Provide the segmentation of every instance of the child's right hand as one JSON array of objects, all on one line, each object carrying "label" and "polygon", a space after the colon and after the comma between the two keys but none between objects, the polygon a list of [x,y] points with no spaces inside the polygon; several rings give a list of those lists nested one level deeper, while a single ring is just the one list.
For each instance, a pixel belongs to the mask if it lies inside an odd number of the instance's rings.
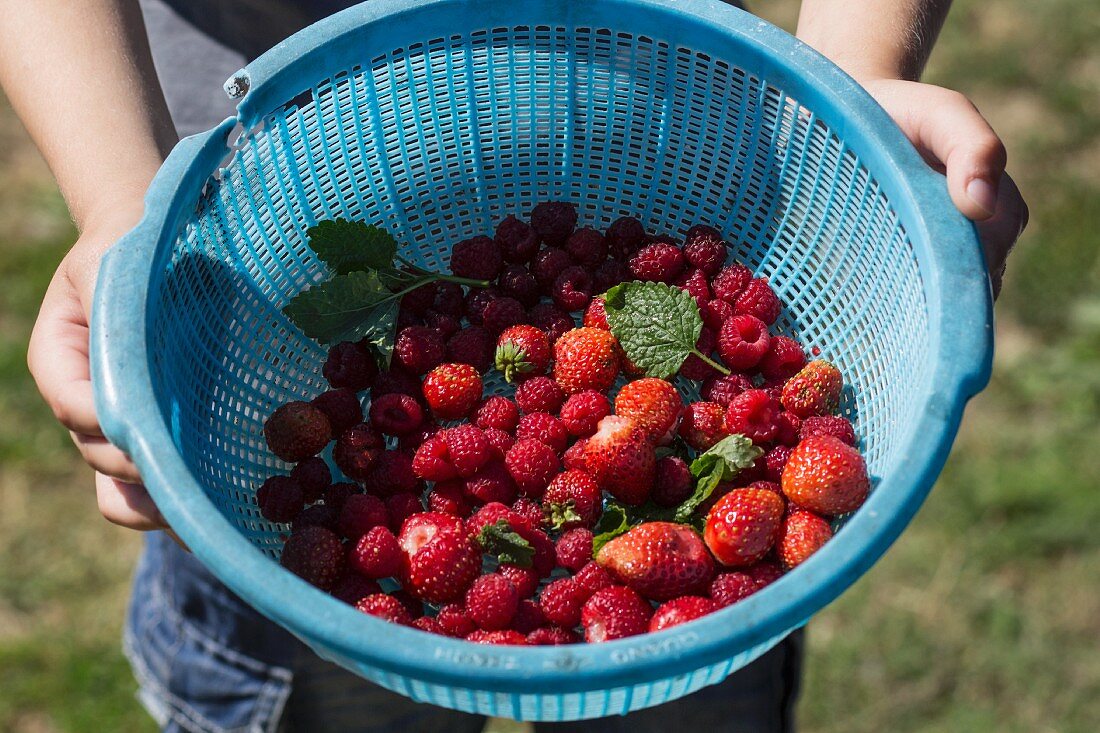
[{"label": "child's right hand", "polygon": [[77,242],[60,264],[49,285],[31,336],[28,352],[28,365],[41,393],[59,421],[69,429],[71,437],[87,463],[96,471],[95,482],[98,507],[104,517],[115,524],[139,530],[163,529],[168,526],[143,486],[136,467],[124,453],[109,443],[103,435],[95,411],[89,365],[89,316],[101,255],[120,237],[135,225],[141,214],[140,198],[135,210],[121,212],[116,210],[86,226]]}]

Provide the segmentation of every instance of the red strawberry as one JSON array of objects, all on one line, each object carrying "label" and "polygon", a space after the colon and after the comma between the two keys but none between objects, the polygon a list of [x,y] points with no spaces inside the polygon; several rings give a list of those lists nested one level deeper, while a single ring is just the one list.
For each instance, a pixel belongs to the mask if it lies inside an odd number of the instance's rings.
[{"label": "red strawberry", "polygon": [[451,603],[441,606],[436,617],[447,635],[458,638],[464,638],[477,628],[465,608],[460,603]]},{"label": "red strawberry", "polygon": [[465,606],[470,617],[479,628],[489,631],[504,629],[509,626],[518,608],[519,598],[514,586],[508,579],[498,574],[487,574],[477,578],[465,593]]},{"label": "red strawberry", "polygon": [[463,424],[443,430],[438,434],[447,447],[447,458],[455,470],[458,476],[466,478],[472,476],[493,459],[493,454],[488,440],[483,431],[470,424]]},{"label": "red strawberry", "polygon": [[759,588],[764,588],[779,579],[785,573],[782,569],[772,561],[766,560],[744,569],[744,573],[754,580],[757,584]]},{"label": "red strawberry", "polygon": [[543,626],[534,630],[527,635],[527,641],[529,645],[557,645],[578,643],[582,640],[577,633],[571,629],[566,629],[556,626]]},{"label": "red strawberry", "polygon": [[517,440],[536,440],[550,446],[557,454],[565,451],[569,441],[569,434],[559,419],[545,412],[532,412],[521,417],[516,429]]},{"label": "red strawberry", "polygon": [[476,368],[467,364],[448,363],[439,366],[429,372],[424,380],[423,387],[424,397],[435,415],[441,419],[456,419],[466,416],[477,404],[482,396],[483,384]]},{"label": "red strawberry", "polygon": [[690,447],[698,451],[706,451],[729,434],[725,428],[726,408],[716,402],[692,402],[687,408],[681,420],[679,427],[679,434]]},{"label": "red strawberry", "polygon": [[378,583],[354,572],[349,572],[344,574],[338,582],[329,591],[332,596],[350,605],[356,605],[358,601],[370,595],[377,594],[382,592]]},{"label": "red strawberry", "polygon": [[782,486],[784,494],[799,507],[827,516],[839,515],[856,510],[862,505],[871,489],[865,463],[859,451],[830,435],[812,435],[799,443],[788,460],[782,475]]},{"label": "red strawberry", "polygon": [[651,498],[659,506],[669,508],[678,506],[693,494],[695,483],[694,479],[686,462],[678,456],[665,456],[657,460],[656,477],[655,483]]},{"label": "red strawberry", "polygon": [[647,377],[630,382],[622,387],[616,397],[614,405],[615,414],[632,419],[651,441],[659,445],[664,445],[670,442],[683,408],[683,402],[676,388],[670,383],[661,379]]},{"label": "red strawberry", "polygon": [[612,386],[620,368],[617,342],[610,332],[598,329],[582,327],[574,329],[562,335],[554,344],[554,378],[566,393],[571,395],[589,389],[604,392]]},{"label": "red strawberry", "polygon": [[611,401],[603,394],[593,390],[587,390],[569,396],[561,407],[559,415],[562,423],[570,434],[580,437],[587,437],[594,433],[600,420],[611,414]]},{"label": "red strawberry", "polygon": [[468,535],[461,519],[448,515],[431,512],[413,515],[406,520],[398,536],[398,543],[408,557],[402,579],[404,587],[417,598],[432,603],[443,603],[461,598],[481,572],[482,552],[477,542]]},{"label": "red strawberry", "polygon": [[605,299],[602,297],[596,297],[591,300],[585,312],[583,319],[583,326],[607,331],[611,330],[607,320],[605,306]]},{"label": "red strawberry", "polygon": [[833,535],[829,522],[812,512],[797,510],[792,512],[784,519],[777,545],[777,554],[784,567],[789,570],[800,564],[824,545]]},{"label": "red strawberry", "polygon": [[556,556],[558,565],[576,573],[592,559],[593,539],[593,532],[586,528],[579,527],[565,531],[559,539],[556,546]]},{"label": "red strawberry", "polygon": [[719,606],[709,598],[698,596],[683,596],[666,602],[658,607],[651,618],[647,630],[652,633],[694,620],[718,610]]},{"label": "red strawberry", "polygon": [[382,593],[378,593],[361,598],[356,604],[356,608],[361,612],[381,618],[390,622],[408,626],[413,624],[414,619],[407,609],[395,597]]},{"label": "red strawberry", "polygon": [[761,586],[747,573],[735,572],[724,572],[717,575],[711,583],[709,590],[709,595],[719,607],[729,606],[745,598],[759,590]]},{"label": "red strawberry", "polygon": [[544,504],[552,528],[591,527],[600,515],[602,508],[602,496],[599,486],[590,474],[582,470],[567,470],[555,476],[545,491]]},{"label": "red strawberry", "polygon": [[399,576],[405,557],[393,533],[386,526],[376,526],[360,537],[348,557],[348,561],[352,568],[369,578],[375,579]]},{"label": "red strawberry", "polygon": [[815,360],[810,362],[786,382],[782,391],[781,402],[786,409],[801,418],[828,415],[837,409],[844,380],[839,370],[830,362],[823,360]]},{"label": "red strawberry", "polygon": [[614,578],[651,600],[663,600],[705,591],[713,575],[715,566],[711,556],[703,542],[691,527],[669,522],[648,522],[635,527],[604,545],[596,556],[597,562],[611,573]]},{"label": "red strawberry", "polygon": [[632,419],[620,416],[609,416],[600,421],[597,431],[586,443],[585,465],[601,488],[624,503],[633,506],[641,505],[647,500],[655,481],[656,461],[655,449]]},{"label": "red strawberry", "polygon": [[474,643],[506,645],[527,645],[527,641],[525,636],[519,632],[512,630],[503,630],[489,631],[478,629],[465,637],[467,641]]},{"label": "red strawberry", "polygon": [[514,430],[520,417],[518,406],[511,400],[502,396],[490,396],[480,404],[476,412],[474,420],[476,426],[482,429],[495,428],[507,431]]},{"label": "red strawberry", "polygon": [[534,497],[541,497],[547,486],[560,469],[559,458],[552,448],[536,440],[518,440],[506,454],[505,462],[509,472],[512,476],[520,493],[525,496]]},{"label": "red strawberry", "polygon": [[573,579],[580,585],[587,589],[589,593],[594,593],[613,584],[613,580],[610,573],[593,560],[589,562],[578,571]]},{"label": "red strawberry", "polygon": [[742,567],[751,565],[764,557],[776,542],[785,508],[783,499],[771,490],[746,488],[734,490],[723,496],[707,515],[704,537],[707,546],[718,561],[727,566]]},{"label": "red strawberry", "polygon": [[534,376],[545,374],[551,358],[551,350],[549,338],[546,332],[531,325],[517,325],[506,329],[502,332],[497,342],[495,361],[496,368],[503,373],[507,381],[511,382],[526,375]]},{"label": "red strawberry", "polygon": [[332,430],[328,418],[324,412],[310,403],[301,401],[291,401],[276,409],[264,423],[263,432],[269,449],[282,460],[295,463],[319,453],[332,439]]},{"label": "red strawberry", "polygon": [[566,398],[564,392],[552,378],[545,376],[537,376],[525,380],[517,387],[515,399],[520,408],[526,413],[556,413],[562,406]]},{"label": "red strawberry", "polygon": [[653,610],[649,603],[634,591],[629,588],[621,586],[612,586],[597,592],[584,604],[581,615],[581,622],[585,631],[585,640],[591,643],[596,643],[618,639],[645,633]]},{"label": "red strawberry", "polygon": [[325,528],[317,526],[311,526],[292,533],[283,546],[280,562],[286,568],[308,582],[322,589],[327,589],[333,586],[343,573],[344,563],[344,548],[336,534]]},{"label": "red strawberry", "polygon": [[592,595],[593,591],[581,585],[572,578],[560,578],[553,581],[543,589],[539,601],[540,607],[545,617],[551,623],[566,628],[571,628],[580,624],[582,609],[585,603]]}]

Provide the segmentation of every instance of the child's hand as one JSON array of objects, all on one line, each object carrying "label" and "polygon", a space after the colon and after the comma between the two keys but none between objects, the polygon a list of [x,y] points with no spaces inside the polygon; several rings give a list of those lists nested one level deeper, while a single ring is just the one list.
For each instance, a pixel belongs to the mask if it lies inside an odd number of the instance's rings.
[{"label": "child's hand", "polygon": [[83,234],[59,266],[47,290],[29,344],[28,365],[40,391],[58,419],[70,430],[71,437],[87,463],[96,471],[95,482],[99,510],[107,520],[122,526],[141,530],[162,529],[167,525],[144,488],[136,468],[129,458],[104,439],[95,413],[89,367],[89,316],[100,257],[117,239],[134,225],[140,215],[140,209],[128,215],[115,214],[101,223],[85,227]]},{"label": "child's hand", "polygon": [[861,83],[895,120],[929,165],[946,174],[949,192],[955,204],[964,215],[975,221],[984,249],[995,295],[999,292],[1007,257],[1028,222],[1028,208],[1011,177],[1004,172],[1006,155],[1003,143],[971,102],[962,93],[927,84],[893,79],[861,80]]}]

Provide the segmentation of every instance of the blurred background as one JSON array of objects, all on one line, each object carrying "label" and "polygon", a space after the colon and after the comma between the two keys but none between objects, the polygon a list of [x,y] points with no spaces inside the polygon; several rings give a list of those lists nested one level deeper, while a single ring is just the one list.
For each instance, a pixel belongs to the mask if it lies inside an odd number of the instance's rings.
[{"label": "blurred background", "polygon": [[[1100,726],[1100,6],[1092,0],[957,0],[925,79],[969,94],[1007,143],[1011,170],[1031,207],[1031,224],[1010,264],[998,310],[996,366],[992,384],[970,404],[959,440],[935,491],[908,531],[875,568],[810,624],[807,671],[800,709],[800,729],[807,733],[883,731],[1095,732]],[[25,366],[25,348],[41,296],[75,233],[48,171],[5,101],[0,97],[0,453],[0,731],[26,733],[155,730],[134,698],[135,684],[119,649],[120,625],[140,538],[103,521],[96,509],[90,474],[36,393]],[[791,0],[756,0],[751,9],[793,32],[798,3]],[[494,731],[523,728],[495,722]]]}]

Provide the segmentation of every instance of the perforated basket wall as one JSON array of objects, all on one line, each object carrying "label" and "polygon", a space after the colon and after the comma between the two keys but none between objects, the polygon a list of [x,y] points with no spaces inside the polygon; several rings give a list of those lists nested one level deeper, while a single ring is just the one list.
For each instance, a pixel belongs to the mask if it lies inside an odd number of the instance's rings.
[{"label": "perforated basket wall", "polygon": [[[370,2],[298,34],[238,74],[236,84],[249,87],[237,115],[244,129],[227,160],[225,142],[235,121],[180,144],[150,192],[146,220],[108,257],[100,280],[93,352],[100,412],[109,435],[133,453],[162,512],[203,561],[237,592],[327,656],[392,689],[434,704],[518,718],[554,720],[620,713],[659,703],[720,680],[767,649],[841,591],[883,552],[916,510],[945,458],[966,398],[984,384],[988,367],[988,295],[972,230],[954,212],[937,176],[926,170],[881,112],[843,75],[780,31],[718,3],[614,0],[585,4],[531,0],[512,2]],[[733,245],[732,255],[769,279],[786,305],[779,327],[840,365],[849,384],[843,408],[855,423],[877,489],[866,506],[813,560],[747,601],[694,623],[657,634],[598,646],[539,649],[482,647],[389,626],[340,604],[283,571],[274,561],[287,528],[263,520],[252,499],[258,484],[286,467],[265,450],[261,422],[276,406],[292,399],[310,399],[327,387],[320,373],[325,351],[290,325],[279,308],[304,287],[328,275],[305,245],[304,230],[321,218],[348,217],[387,227],[407,246],[406,255],[429,268],[446,270],[450,246],[548,198],[576,202],[582,225],[602,228],[621,215],[637,215],[651,231],[679,234],[698,221],[715,224]],[[946,297],[953,300],[951,322],[941,312]]]}]

